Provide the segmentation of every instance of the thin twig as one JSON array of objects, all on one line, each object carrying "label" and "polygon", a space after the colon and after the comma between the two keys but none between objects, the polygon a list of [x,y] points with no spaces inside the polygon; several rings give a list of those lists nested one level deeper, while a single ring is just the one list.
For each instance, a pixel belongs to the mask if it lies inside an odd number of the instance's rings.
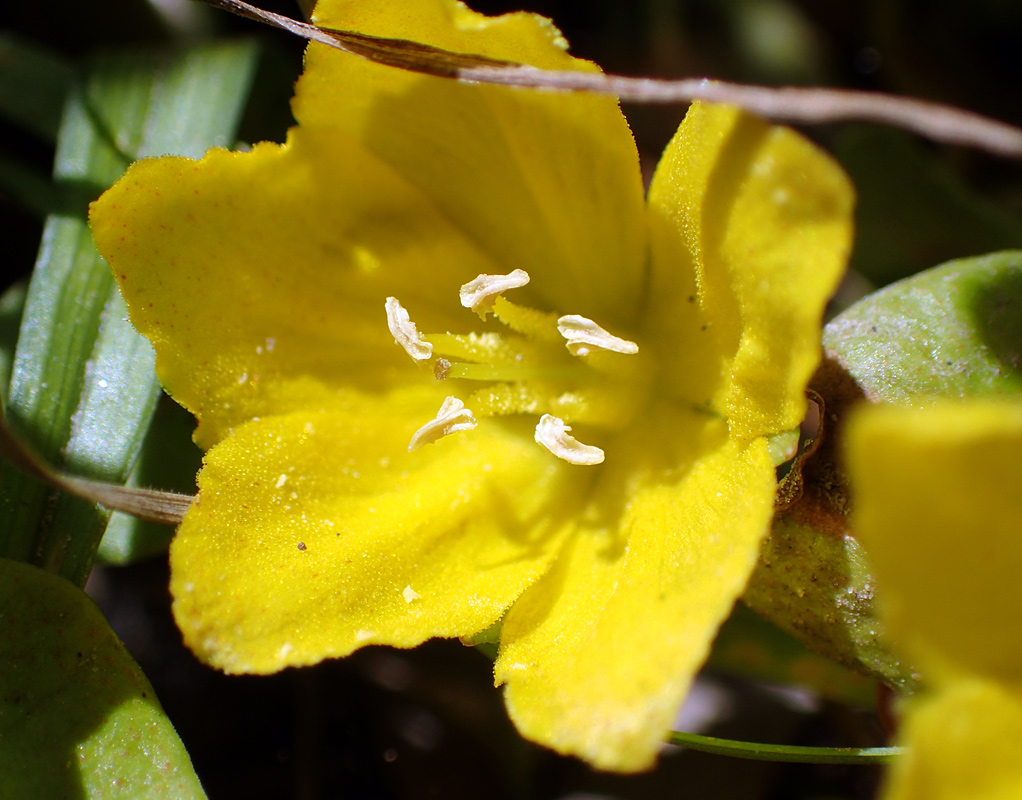
[{"label": "thin twig", "polygon": [[257,8],[241,0],[199,0],[206,3],[372,61],[415,72],[467,82],[561,91],[582,91],[616,96],[623,101],[642,103],[681,103],[703,100],[734,105],[774,121],[805,124],[863,121],[903,128],[935,141],[978,148],[1003,157],[1022,158],[1022,129],[947,105],[881,93],[821,88],[782,87],[776,88],[729,83],[707,79],[666,80],[569,71],[550,71],[478,55],[455,53],[408,40],[374,37],[354,32],[322,28]]},{"label": "thin twig", "polygon": [[37,478],[68,493],[116,511],[125,512],[141,519],[175,525],[180,523],[194,499],[192,496],[155,490],[129,487],[96,481],[60,472],[50,467],[15,436],[4,420],[0,419],[0,457]]}]

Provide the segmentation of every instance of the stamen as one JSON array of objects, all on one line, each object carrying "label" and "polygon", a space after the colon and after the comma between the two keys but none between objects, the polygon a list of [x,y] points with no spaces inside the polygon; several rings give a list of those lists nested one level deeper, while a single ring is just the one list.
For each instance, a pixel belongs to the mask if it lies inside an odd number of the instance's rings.
[{"label": "stamen", "polygon": [[412,436],[408,446],[409,452],[415,451],[425,444],[433,443],[446,436],[456,432],[473,429],[478,425],[471,410],[467,409],[462,401],[455,397],[449,395],[444,401],[436,417],[417,430]]},{"label": "stamen", "polygon": [[473,309],[483,320],[488,312],[492,312],[495,300],[502,292],[527,285],[530,280],[528,273],[521,269],[516,269],[509,274],[505,275],[496,275],[482,274],[460,287],[460,296],[462,307]]},{"label": "stamen", "polygon": [[557,324],[558,330],[567,341],[566,347],[574,356],[586,356],[593,350],[603,350],[625,354],[634,354],[638,352],[638,345],[633,342],[614,336],[588,318],[577,315],[567,315],[559,318]]},{"label": "stamen", "polygon": [[389,329],[395,340],[409,355],[414,361],[422,361],[431,358],[434,346],[422,338],[407,312],[395,297],[388,297],[385,304],[388,324]]},{"label": "stamen", "polygon": [[488,382],[493,381],[510,382],[534,380],[547,380],[582,375],[586,374],[580,370],[573,370],[569,367],[556,367],[534,366],[526,364],[511,365],[489,364],[479,364],[459,362],[452,362],[446,373],[446,377]]},{"label": "stamen", "polygon": [[566,433],[572,429],[564,424],[564,420],[549,414],[544,414],[540,419],[535,430],[535,441],[557,457],[576,465],[595,465],[603,462],[605,457],[604,451],[598,447],[582,444]]}]

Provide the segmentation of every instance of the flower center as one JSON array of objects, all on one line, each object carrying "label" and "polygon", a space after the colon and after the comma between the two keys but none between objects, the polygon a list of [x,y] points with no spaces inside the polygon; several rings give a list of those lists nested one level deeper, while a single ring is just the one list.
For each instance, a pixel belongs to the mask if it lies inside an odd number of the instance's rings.
[{"label": "flower center", "polygon": [[409,444],[410,451],[451,434],[476,428],[477,416],[536,415],[535,441],[556,456],[575,465],[596,465],[606,457],[601,448],[578,441],[568,433],[574,423],[604,430],[620,429],[628,423],[638,408],[637,396],[642,394],[641,361],[633,358],[639,352],[638,344],[611,334],[591,319],[577,315],[559,316],[510,303],[501,293],[528,284],[529,274],[519,269],[507,275],[481,275],[460,288],[461,305],[476,312],[484,321],[490,313],[506,327],[503,331],[463,334],[421,334],[397,298],[386,298],[388,326],[397,343],[418,363],[432,363],[434,377],[441,381],[457,379],[479,383],[463,400],[449,395],[435,418],[416,431]]}]

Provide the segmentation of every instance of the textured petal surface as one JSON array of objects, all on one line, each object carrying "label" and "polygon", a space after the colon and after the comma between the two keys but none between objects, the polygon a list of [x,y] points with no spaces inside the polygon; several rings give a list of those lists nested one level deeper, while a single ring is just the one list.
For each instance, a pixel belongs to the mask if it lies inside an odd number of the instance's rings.
[{"label": "textured petal surface", "polygon": [[579,755],[599,768],[628,771],[648,768],[652,763],[695,673],[704,660],[716,631],[745,585],[772,512],[773,475],[762,439],[745,449],[728,440],[698,462],[679,482],[647,485],[628,498],[622,513],[604,528],[592,523],[582,530],[548,574],[522,596],[506,617],[496,669],[497,682],[507,682],[506,701],[511,718],[524,734],[563,753]]},{"label": "textured petal surface", "polygon": [[[852,239],[852,188],[838,164],[792,130],[773,126],[730,107],[695,104],[666,150],[652,182],[648,199],[655,226],[662,230],[673,225],[698,273],[699,297],[710,332],[723,359],[719,410],[729,418],[733,434],[742,439],[797,426],[805,412],[804,386],[820,360],[819,331],[824,305],[841,278]],[[653,295],[672,285],[677,262],[672,249],[664,249],[662,234],[660,250],[654,252]]]},{"label": "textured petal surface", "polygon": [[155,344],[161,381],[176,399],[199,416],[199,443],[207,448],[240,422],[272,412],[314,406],[342,385],[378,390],[408,379],[417,370],[388,332],[383,304],[387,295],[398,295],[423,330],[446,330],[472,321],[457,301],[460,284],[497,267],[438,215],[430,201],[362,147],[339,136],[294,129],[287,145],[264,144],[245,154],[213,150],[200,162],[172,158],[139,162],[92,207],[91,221],[98,246],[116,273],[136,327]]},{"label": "textured petal surface", "polygon": [[[330,128],[359,140],[434,201],[445,217],[484,250],[502,261],[501,273],[522,267],[532,275],[532,284],[518,296],[547,310],[586,315],[605,325],[631,323],[638,311],[645,270],[645,235],[638,156],[624,117],[613,98],[466,85],[386,68],[313,43],[307,53],[306,72],[297,87],[293,110],[302,127]],[[551,69],[596,71],[595,65],[566,55],[566,44],[549,21],[524,12],[489,19],[452,0],[391,0],[385,4],[349,0],[317,6],[318,24],[380,36],[404,38],[451,50],[522,62]]]},{"label": "textured petal surface", "polygon": [[968,404],[945,402],[926,409],[884,407],[858,416],[848,434],[848,459],[857,510],[853,522],[858,536],[869,551],[887,612],[890,631],[935,679],[945,677],[948,671],[966,670],[1009,681],[1022,679],[1022,600],[1017,584],[1022,573],[1022,461],[1022,403],[973,401]]},{"label": "textured petal surface", "polygon": [[495,422],[408,454],[405,447],[418,421],[432,417],[441,398],[432,390],[400,393],[383,402],[349,397],[346,406],[265,419],[247,424],[210,452],[200,479],[200,501],[182,524],[171,550],[173,609],[187,645],[206,661],[229,672],[263,673],[343,655],[372,642],[411,647],[432,636],[468,636],[493,623],[518,595],[545,570],[569,526],[575,489],[572,474],[534,445],[527,433]]},{"label": "textured petal surface", "polygon": [[884,796],[889,800],[1018,800],[1022,795],[1022,760],[1019,756],[1022,745],[1022,691],[997,682],[972,680],[957,683],[936,698],[920,700],[907,716],[902,732],[902,741],[909,749],[892,767],[888,789]]}]

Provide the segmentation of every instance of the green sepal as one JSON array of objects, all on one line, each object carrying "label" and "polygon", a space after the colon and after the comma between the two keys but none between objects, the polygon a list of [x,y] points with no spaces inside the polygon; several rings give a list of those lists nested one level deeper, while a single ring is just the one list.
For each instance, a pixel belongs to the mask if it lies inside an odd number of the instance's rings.
[{"label": "green sepal", "polygon": [[914,692],[919,679],[912,666],[893,655],[884,637],[884,630],[875,601],[873,578],[863,549],[850,534],[836,535],[818,530],[799,518],[797,503],[794,512],[788,511],[777,514],[770,536],[764,543],[757,566],[742,600],[759,614],[793,635],[807,647],[833,661],[874,677],[901,691]]}]

